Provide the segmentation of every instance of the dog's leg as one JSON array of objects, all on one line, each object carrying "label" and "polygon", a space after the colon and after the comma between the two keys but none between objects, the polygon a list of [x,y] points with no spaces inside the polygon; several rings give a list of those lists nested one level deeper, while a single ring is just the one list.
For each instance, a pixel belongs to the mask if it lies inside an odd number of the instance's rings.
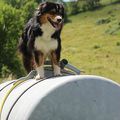
[{"label": "dog's leg", "polygon": [[59,61],[57,58],[56,52],[54,51],[52,51],[51,54],[51,59],[53,67],[54,72],[54,76],[58,76],[62,75],[60,70]]},{"label": "dog's leg", "polygon": [[32,70],[36,68],[36,65],[34,57],[31,53],[30,55],[23,55],[22,59],[23,57],[23,63],[25,68],[28,74],[31,70]]},{"label": "dog's leg", "polygon": [[25,34],[22,34],[22,38],[20,38],[20,41],[18,47],[19,51],[22,55],[22,59],[25,70],[26,68],[26,70],[28,74],[31,70],[35,69],[36,65],[34,55],[32,51],[28,51],[26,40],[25,41],[26,37],[23,35]]},{"label": "dog's leg", "polygon": [[35,58],[37,65],[36,69],[37,71],[37,76],[34,78],[37,80],[44,78],[44,65],[45,57],[43,53],[39,51],[36,51],[35,54]]}]

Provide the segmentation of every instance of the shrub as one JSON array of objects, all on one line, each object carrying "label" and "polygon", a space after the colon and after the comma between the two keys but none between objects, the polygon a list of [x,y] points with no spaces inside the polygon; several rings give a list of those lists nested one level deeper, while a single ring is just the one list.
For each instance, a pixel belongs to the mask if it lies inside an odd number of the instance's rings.
[{"label": "shrub", "polygon": [[120,26],[118,25],[113,25],[113,26],[109,28],[104,32],[109,34],[111,35],[113,35],[117,34],[118,31],[120,31]]},{"label": "shrub", "polygon": [[116,46],[120,46],[120,42],[118,42],[117,41]]},{"label": "shrub", "polygon": [[11,72],[6,65],[3,65],[1,69],[1,76],[4,78],[8,77],[11,73]]},{"label": "shrub", "polygon": [[97,20],[96,24],[98,25],[110,23],[111,22],[110,18],[103,18],[98,20]]},{"label": "shrub", "polygon": [[95,49],[99,49],[100,47],[100,45],[94,45],[93,48]]},{"label": "shrub", "polygon": [[83,8],[87,10],[93,10],[99,7],[100,5],[100,0],[85,0],[85,3]]}]

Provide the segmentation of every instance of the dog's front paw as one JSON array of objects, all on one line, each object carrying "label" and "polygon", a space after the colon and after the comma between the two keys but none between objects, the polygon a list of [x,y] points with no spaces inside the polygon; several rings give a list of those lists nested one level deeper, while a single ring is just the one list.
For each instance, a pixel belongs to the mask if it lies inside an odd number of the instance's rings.
[{"label": "dog's front paw", "polygon": [[55,74],[54,72],[54,76],[56,76],[54,77],[61,76],[63,75],[61,73],[57,73]]},{"label": "dog's front paw", "polygon": [[36,80],[40,80],[44,78],[45,78],[44,72],[44,68],[45,67],[41,66],[36,69],[37,73],[36,77],[35,78]]},{"label": "dog's front paw", "polygon": [[41,75],[37,74],[35,78],[36,80],[40,80],[46,77],[43,76],[45,75]]},{"label": "dog's front paw", "polygon": [[62,76],[62,74],[60,70],[60,67],[56,66],[56,68],[54,70],[54,76]]}]

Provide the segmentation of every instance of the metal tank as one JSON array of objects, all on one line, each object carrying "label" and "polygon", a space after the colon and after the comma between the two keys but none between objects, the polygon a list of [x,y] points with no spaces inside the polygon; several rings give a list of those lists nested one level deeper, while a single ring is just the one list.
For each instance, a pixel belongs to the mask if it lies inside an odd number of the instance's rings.
[{"label": "metal tank", "polygon": [[[0,114],[0,120],[120,120],[120,85],[107,78],[91,75],[76,75],[81,72],[75,68],[70,71],[68,69],[73,68],[68,65],[69,66],[66,71],[66,69],[62,70],[63,76],[58,77],[54,77],[52,76],[52,72],[51,70],[47,68],[46,70],[46,74],[47,78],[45,79],[40,80],[36,80],[32,77],[35,75],[35,71],[32,71],[32,75],[31,73],[26,77],[21,78],[18,80],[9,81],[4,83],[0,85],[0,103],[1,107]],[[75,72],[77,71],[78,73]]]}]

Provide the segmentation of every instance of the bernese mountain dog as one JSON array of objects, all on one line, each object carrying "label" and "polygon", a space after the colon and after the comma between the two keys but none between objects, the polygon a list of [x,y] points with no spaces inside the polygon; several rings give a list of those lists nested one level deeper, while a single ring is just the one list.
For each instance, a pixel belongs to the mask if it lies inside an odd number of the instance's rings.
[{"label": "bernese mountain dog", "polygon": [[32,70],[34,69],[38,72],[37,73],[36,79],[40,79],[45,77],[44,74],[44,63],[47,57],[51,59],[52,67],[53,65],[54,76],[58,76],[61,75],[60,67],[59,63],[61,51],[61,40],[60,36],[63,25],[64,15],[64,8],[62,4],[55,3],[51,2],[44,2],[46,3],[41,3],[35,12],[33,16],[28,22],[25,27],[21,37],[19,45],[19,49],[22,54],[23,62],[24,66],[28,73]]}]

